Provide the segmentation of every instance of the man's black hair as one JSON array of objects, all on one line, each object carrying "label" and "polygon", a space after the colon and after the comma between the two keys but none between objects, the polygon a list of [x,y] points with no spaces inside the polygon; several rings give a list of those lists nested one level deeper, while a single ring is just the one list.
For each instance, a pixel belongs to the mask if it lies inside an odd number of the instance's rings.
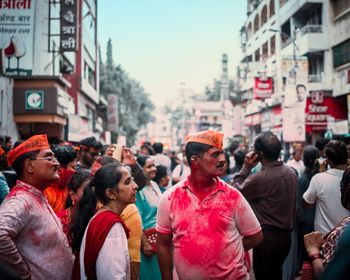
[{"label": "man's black hair", "polygon": [[348,154],[347,147],[345,142],[340,140],[331,140],[325,147],[325,154],[328,160],[334,165],[343,165],[347,163],[348,158]]},{"label": "man's black hair", "polygon": [[155,142],[153,145],[153,148],[156,154],[161,154],[163,151],[163,144],[159,142]]},{"label": "man's black hair", "polygon": [[306,86],[303,84],[297,84],[296,86],[296,90],[299,90],[297,89],[301,87],[304,88],[305,92],[306,90]]},{"label": "man's black hair", "polygon": [[96,148],[97,150],[101,150],[103,146],[100,141],[96,140],[96,138],[92,136],[93,137],[89,137],[84,139],[80,141],[79,145],[86,146],[84,147],[91,148],[89,147]]},{"label": "man's black hair", "polygon": [[62,145],[64,146],[56,146],[54,150],[53,149],[54,154],[61,166],[67,166],[69,163],[74,161],[74,160],[77,156],[77,154],[74,148],[70,146],[66,145]]},{"label": "man's black hair", "polygon": [[328,139],[324,138],[320,138],[316,140],[315,143],[316,148],[320,151],[322,151],[325,147],[329,141]]},{"label": "man's black hair", "polygon": [[259,134],[256,138],[254,142],[254,149],[263,153],[264,157],[267,161],[273,161],[277,160],[280,154],[281,150],[281,143],[277,136],[270,132],[264,132]]},{"label": "man's black hair", "polygon": [[12,163],[12,167],[15,172],[16,172],[17,178],[21,178],[23,174],[24,164],[25,160],[28,159],[35,159],[36,157],[40,152],[40,150],[35,150],[37,151],[32,151],[24,154],[20,156]]},{"label": "man's black hair", "polygon": [[203,154],[212,148],[213,148],[213,146],[205,144],[194,142],[190,142],[186,144],[185,153],[189,165],[191,168],[191,157],[195,155],[200,157],[204,155]]}]

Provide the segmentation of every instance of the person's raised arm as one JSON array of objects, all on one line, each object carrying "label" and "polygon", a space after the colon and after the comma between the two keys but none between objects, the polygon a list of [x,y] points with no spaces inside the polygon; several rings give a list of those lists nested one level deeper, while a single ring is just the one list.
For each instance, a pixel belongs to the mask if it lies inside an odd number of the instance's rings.
[{"label": "person's raised arm", "polygon": [[158,237],[157,241],[158,245],[158,260],[162,277],[163,280],[171,280],[173,279],[172,274],[173,263],[172,250],[172,235],[170,234],[162,234],[158,232]]}]

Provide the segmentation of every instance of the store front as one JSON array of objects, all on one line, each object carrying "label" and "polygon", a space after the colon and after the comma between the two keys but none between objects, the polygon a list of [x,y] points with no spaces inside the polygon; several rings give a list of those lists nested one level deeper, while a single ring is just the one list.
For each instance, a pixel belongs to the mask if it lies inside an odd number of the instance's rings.
[{"label": "store front", "polygon": [[335,98],[331,96],[331,93],[320,91],[314,91],[310,92],[310,96],[307,100],[306,111],[306,135],[307,143],[314,143],[317,138],[323,137],[327,131],[331,131],[336,124],[348,120],[347,100],[347,96],[342,96]]},{"label": "store front", "polygon": [[17,125],[18,131],[21,138],[27,138],[35,134],[47,134],[49,138],[54,140],[66,139],[66,134],[67,117],[70,112],[74,112],[74,101],[69,95],[66,90],[70,85],[65,80],[60,77],[48,77],[44,76],[36,77],[27,78],[19,78],[15,80],[13,89],[14,95],[13,111],[14,115],[14,121]]}]

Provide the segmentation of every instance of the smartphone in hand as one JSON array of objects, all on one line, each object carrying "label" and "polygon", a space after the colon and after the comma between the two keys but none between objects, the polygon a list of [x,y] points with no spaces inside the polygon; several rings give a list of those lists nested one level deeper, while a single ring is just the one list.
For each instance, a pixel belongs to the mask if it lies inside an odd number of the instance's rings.
[{"label": "smartphone in hand", "polygon": [[114,148],[112,156],[114,158],[120,162],[122,162],[122,154],[123,148],[122,146],[118,144],[114,144]]}]

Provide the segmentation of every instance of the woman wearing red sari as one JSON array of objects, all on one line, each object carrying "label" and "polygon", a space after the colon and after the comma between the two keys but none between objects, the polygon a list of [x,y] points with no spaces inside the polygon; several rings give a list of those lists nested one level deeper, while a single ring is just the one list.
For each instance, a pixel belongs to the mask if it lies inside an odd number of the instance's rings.
[{"label": "woman wearing red sari", "polygon": [[[130,174],[128,169],[124,165],[116,163],[112,163],[104,166],[98,170],[87,188],[85,189],[83,197],[79,204],[73,220],[72,235],[73,233],[73,251],[80,253],[76,255],[76,260],[80,264],[75,263],[75,268],[74,275],[83,279],[101,279],[105,280],[114,279],[130,279],[130,263],[128,249],[127,239],[129,232],[122,220],[120,215],[127,205],[131,203],[135,203],[136,197],[137,186]],[[104,205],[96,212],[96,206],[97,199]],[[80,272],[76,273],[79,267]]]}]

